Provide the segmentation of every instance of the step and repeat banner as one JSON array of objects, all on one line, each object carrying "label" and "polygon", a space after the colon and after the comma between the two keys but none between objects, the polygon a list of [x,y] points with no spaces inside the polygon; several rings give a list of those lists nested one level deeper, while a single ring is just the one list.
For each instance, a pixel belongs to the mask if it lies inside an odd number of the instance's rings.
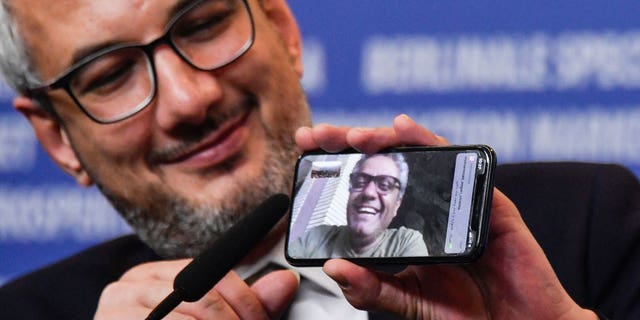
[{"label": "step and repeat banner", "polygon": [[[305,88],[312,106],[314,121],[344,125],[373,126],[390,125],[395,114],[406,113],[455,144],[482,143],[494,146],[500,163],[528,161],[550,161],[567,160],[622,163],[640,174],[640,16],[640,4],[636,1],[481,1],[441,0],[293,1],[289,2],[299,22],[304,41]],[[130,231],[96,190],[78,187],[53,164],[39,146],[27,122],[11,108],[12,92],[5,86],[0,86],[0,283],[73,253],[92,244]]]}]

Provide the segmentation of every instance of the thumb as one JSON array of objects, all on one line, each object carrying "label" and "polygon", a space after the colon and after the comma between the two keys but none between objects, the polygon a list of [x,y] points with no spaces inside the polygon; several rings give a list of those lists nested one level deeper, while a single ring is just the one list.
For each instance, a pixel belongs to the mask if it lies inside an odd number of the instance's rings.
[{"label": "thumb", "polygon": [[256,281],[251,287],[252,290],[264,307],[270,318],[278,318],[284,312],[291,302],[298,288],[300,280],[300,276],[296,272],[289,270],[278,270],[267,274]]},{"label": "thumb", "polygon": [[395,282],[395,279],[390,275],[380,272],[376,272],[341,259],[331,259],[324,264],[323,271],[336,282],[341,288],[345,297],[351,305],[359,309],[374,311],[388,311],[401,314],[402,310],[397,309],[403,304],[397,303],[400,297],[395,295],[400,293],[396,290],[393,290],[390,284]]}]

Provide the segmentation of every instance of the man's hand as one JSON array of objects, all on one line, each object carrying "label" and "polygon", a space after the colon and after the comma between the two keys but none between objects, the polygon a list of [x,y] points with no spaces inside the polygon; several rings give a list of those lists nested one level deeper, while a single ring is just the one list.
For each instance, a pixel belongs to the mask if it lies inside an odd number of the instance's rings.
[{"label": "man's hand", "polygon": [[[489,242],[483,257],[473,264],[455,266],[451,265],[411,266],[396,275],[373,271],[339,259],[330,260],[324,266],[324,271],[340,285],[348,301],[357,308],[397,314],[409,319],[596,319],[595,314],[578,306],[564,290],[543,252],[524,223],[515,205],[501,191],[495,190],[492,203]],[[386,147],[405,145],[447,145],[447,141],[417,124],[404,114],[394,119],[393,128],[381,128],[371,129],[336,127],[325,125],[299,129],[296,135],[296,142],[304,150],[321,148],[333,152],[351,147],[366,153],[372,153]]]},{"label": "man's hand", "polygon": [[381,149],[394,146],[409,145],[444,146],[449,144],[445,139],[418,125],[409,117],[405,115],[401,115],[396,117],[393,123],[393,128],[388,127],[376,128],[359,128],[337,127],[326,124],[321,124],[317,125],[312,128],[306,127],[299,128],[296,133],[295,140],[299,147],[303,150],[323,149],[330,152],[337,152],[352,147],[364,153],[373,153]]},{"label": "man's hand", "polygon": [[[269,319],[277,318],[288,306],[297,289],[299,280],[293,272],[285,270],[270,273],[258,280],[250,288],[233,270],[229,273],[211,290],[199,301],[191,303],[184,302],[177,306],[165,319]],[[176,274],[190,262],[190,260],[176,260],[146,263],[135,267],[126,272],[119,280],[107,286],[102,293],[94,319],[100,320],[105,319],[145,319],[156,305],[160,303],[173,289],[173,280]]]}]

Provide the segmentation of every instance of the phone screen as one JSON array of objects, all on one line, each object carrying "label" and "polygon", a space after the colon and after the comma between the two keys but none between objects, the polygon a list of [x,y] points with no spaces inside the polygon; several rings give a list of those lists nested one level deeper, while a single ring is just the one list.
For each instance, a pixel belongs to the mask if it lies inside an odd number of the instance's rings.
[{"label": "phone screen", "polygon": [[493,185],[492,178],[495,165],[495,154],[489,146],[469,146],[396,148],[370,155],[364,155],[355,151],[348,151],[336,154],[313,152],[302,155],[297,163],[286,249],[286,256],[290,263],[301,266],[316,266],[331,258],[344,258],[367,264],[414,264],[470,262],[480,255],[486,241],[490,203]]}]

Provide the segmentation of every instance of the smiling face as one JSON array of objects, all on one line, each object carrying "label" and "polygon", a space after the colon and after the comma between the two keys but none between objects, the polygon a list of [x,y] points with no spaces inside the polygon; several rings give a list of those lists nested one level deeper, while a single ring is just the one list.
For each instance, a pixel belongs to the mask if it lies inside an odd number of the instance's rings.
[{"label": "smiling face", "polygon": [[[254,44],[244,55],[231,64],[213,71],[200,71],[190,66],[167,45],[156,46],[153,56],[157,77],[157,94],[149,106],[136,115],[121,122],[105,125],[92,121],[75,104],[64,90],[50,90],[49,96],[62,123],[30,116],[33,112],[30,106],[17,106],[30,120],[45,149],[67,171],[85,172],[146,241],[161,254],[169,257],[192,256],[212,242],[218,235],[271,194],[289,191],[292,178],[292,166],[298,153],[293,140],[294,131],[301,125],[310,125],[310,115],[299,82],[301,76],[299,38],[296,24],[283,1],[265,1],[264,8],[250,1],[256,31]],[[146,43],[158,37],[179,7],[191,1],[163,0],[68,1],[18,0],[12,2],[14,15],[42,79],[49,80],[67,69],[81,52],[119,43]],[[58,141],[50,137],[60,135]]]},{"label": "smiling face", "polygon": [[358,238],[362,239],[361,243],[370,243],[374,241],[385,231],[395,216],[401,203],[400,190],[399,184],[388,183],[381,188],[375,183],[384,183],[384,181],[375,182],[376,179],[381,179],[384,175],[388,181],[400,181],[393,178],[398,179],[400,171],[394,160],[386,156],[378,155],[366,159],[354,170],[354,174],[365,174],[366,179],[364,179],[359,188],[354,188],[352,183],[347,206],[347,222],[353,238]]}]

